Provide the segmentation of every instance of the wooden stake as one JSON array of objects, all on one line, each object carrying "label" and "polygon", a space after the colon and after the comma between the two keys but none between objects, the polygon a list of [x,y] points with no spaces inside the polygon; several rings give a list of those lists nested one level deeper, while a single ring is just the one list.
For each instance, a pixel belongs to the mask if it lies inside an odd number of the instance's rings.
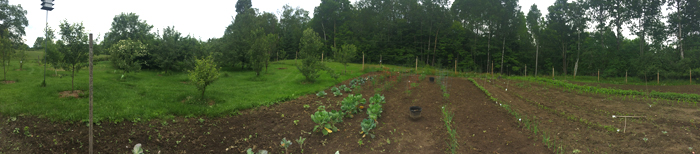
[{"label": "wooden stake", "polygon": [[416,73],[418,73],[417,65],[418,61],[417,58],[419,57],[416,57],[415,70]]},{"label": "wooden stake", "polygon": [[597,77],[597,82],[599,82],[600,76],[600,71],[598,68]]},{"label": "wooden stake", "polygon": [[527,65],[525,65],[525,76],[527,76]]},{"label": "wooden stake", "polygon": [[362,70],[364,70],[364,69],[365,55],[363,51],[362,64]]},{"label": "wooden stake", "polygon": [[93,154],[93,140],[94,142],[93,135],[93,35],[91,32],[89,35],[90,42],[89,43],[89,124],[89,153]]},{"label": "wooden stake", "polygon": [[323,62],[323,52],[322,55],[322,61],[320,62]]},{"label": "wooden stake", "polygon": [[455,58],[455,74],[457,74],[457,60]]},{"label": "wooden stake", "polygon": [[554,67],[552,67],[552,79],[554,79]]},{"label": "wooden stake", "polygon": [[493,61],[492,63],[491,71],[492,79],[494,77],[493,72],[494,71],[493,66]]},{"label": "wooden stake", "polygon": [[625,83],[627,83],[627,79],[628,73],[626,70]]},{"label": "wooden stake", "polygon": [[659,84],[660,83],[659,78],[659,71],[657,71],[657,84]]}]

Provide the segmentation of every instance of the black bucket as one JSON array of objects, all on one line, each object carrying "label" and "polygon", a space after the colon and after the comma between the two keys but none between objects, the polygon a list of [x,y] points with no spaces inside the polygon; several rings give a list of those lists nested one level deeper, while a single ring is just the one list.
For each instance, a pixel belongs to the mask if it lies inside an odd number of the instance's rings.
[{"label": "black bucket", "polygon": [[408,109],[410,109],[410,117],[414,119],[420,118],[421,116],[421,114],[422,108],[418,106],[412,106]]},{"label": "black bucket", "polygon": [[429,77],[430,82],[434,82],[435,78],[433,77]]}]

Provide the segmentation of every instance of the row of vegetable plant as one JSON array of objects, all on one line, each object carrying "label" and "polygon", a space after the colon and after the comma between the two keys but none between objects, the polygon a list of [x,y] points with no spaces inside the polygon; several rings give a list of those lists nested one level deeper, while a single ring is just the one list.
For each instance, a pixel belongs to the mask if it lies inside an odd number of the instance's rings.
[{"label": "row of vegetable plant", "polygon": [[515,117],[521,125],[521,127],[531,131],[536,135],[540,133],[542,137],[542,141],[547,147],[551,149],[556,153],[565,153],[566,148],[562,143],[558,143],[553,139],[544,131],[539,130],[538,126],[538,122],[536,116],[533,116],[531,121],[527,115],[521,114],[510,108],[510,106],[503,102],[498,103],[498,99],[493,97],[484,87],[480,85],[472,78],[468,78],[471,82],[486,94],[488,98],[492,100],[497,104],[506,110],[507,112]]}]

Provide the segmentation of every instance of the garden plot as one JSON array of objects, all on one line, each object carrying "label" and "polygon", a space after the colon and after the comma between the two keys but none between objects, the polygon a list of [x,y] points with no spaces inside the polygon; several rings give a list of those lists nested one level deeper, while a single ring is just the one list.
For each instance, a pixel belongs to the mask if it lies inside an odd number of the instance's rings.
[{"label": "garden plot", "polygon": [[[442,123],[439,103],[408,102],[402,101],[406,95],[403,91],[396,87],[409,86],[403,82],[406,75],[385,72],[367,74],[363,77],[375,76],[375,80],[366,82],[358,88],[351,91],[342,91],[343,95],[333,96],[330,88],[323,91],[329,95],[322,97],[308,95],[280,104],[241,111],[236,116],[219,118],[195,117],[191,116],[175,117],[149,121],[105,121],[95,126],[95,152],[107,153],[112,152],[128,152],[136,143],[141,143],[146,151],[153,153],[241,153],[250,148],[254,151],[267,150],[271,153],[280,153],[285,151],[280,142],[284,138],[292,143],[285,149],[292,153],[300,153],[303,147],[304,153],[334,153],[338,150],[342,153],[403,153],[407,152],[426,153],[443,153],[447,147],[444,141],[446,137]],[[42,117],[21,116],[15,117],[1,116],[3,124],[0,128],[3,139],[0,143],[0,151],[10,153],[21,151],[28,153],[83,153],[88,151],[87,125],[83,122],[65,123],[52,122]],[[350,94],[359,95],[368,100],[377,93],[384,96],[386,103],[382,105],[383,111],[377,119],[376,127],[370,131],[375,138],[362,134],[361,122],[368,117],[366,109],[350,118],[343,118],[343,122],[334,124],[338,129],[325,136],[320,132],[326,129],[312,130],[316,124],[310,117],[321,106],[325,106],[327,111],[340,110],[342,100]],[[441,95],[436,87],[424,86],[415,88],[416,93],[422,92],[423,100],[437,100]],[[409,106],[419,104],[423,107],[423,119],[415,121],[410,120],[408,113]],[[303,146],[297,141],[300,137],[305,139]],[[336,86],[349,85],[350,79]]]},{"label": "garden plot", "polygon": [[[614,96],[602,94],[589,94],[573,90],[556,87],[546,83],[524,81],[502,80],[487,80],[477,79],[477,83],[482,83],[493,95],[501,101],[510,104],[513,109],[536,120],[540,129],[552,136],[558,147],[562,148],[566,152],[583,151],[617,153],[635,152],[646,153],[689,153],[699,146],[697,141],[700,132],[696,126],[700,112],[696,106],[681,102],[643,98],[636,96]],[[625,126],[625,118],[613,118],[612,115],[621,116],[647,116],[643,118],[628,118]]]}]

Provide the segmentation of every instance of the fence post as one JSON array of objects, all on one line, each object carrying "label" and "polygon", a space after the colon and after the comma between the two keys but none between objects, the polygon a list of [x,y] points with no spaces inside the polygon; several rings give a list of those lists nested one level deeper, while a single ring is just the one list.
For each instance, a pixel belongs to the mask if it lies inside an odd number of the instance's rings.
[{"label": "fence post", "polygon": [[457,66],[457,60],[455,58],[455,71],[454,69],[455,73],[456,75],[457,73],[457,68],[456,70]]},{"label": "fence post", "polygon": [[692,68],[690,71],[690,84],[692,84]]},{"label": "fence post", "polygon": [[554,79],[554,67],[552,67],[552,79]]},{"label": "fence post", "polygon": [[599,74],[600,70],[598,68],[597,77],[597,82],[599,82],[600,76],[600,72]]},{"label": "fence post", "polygon": [[525,65],[525,75],[527,78],[527,65]]},{"label": "fence post", "polygon": [[93,35],[91,32],[89,35],[90,42],[89,43],[89,124],[89,153],[93,154],[93,140],[94,142],[93,135]]},{"label": "fence post", "polygon": [[626,70],[625,83],[627,83],[627,79],[628,73]]},{"label": "fence post", "polygon": [[364,52],[363,51],[362,64],[362,70],[364,70],[365,56]]},{"label": "fence post", "polygon": [[415,64],[415,72],[418,73],[417,65],[418,61],[416,56],[416,58],[415,61],[416,59]]},{"label": "fence post", "polygon": [[657,84],[661,83],[659,82],[660,78],[659,80],[660,75],[659,77],[659,71],[657,69]]},{"label": "fence post", "polygon": [[324,56],[322,52],[322,58],[321,62],[323,62]]}]

